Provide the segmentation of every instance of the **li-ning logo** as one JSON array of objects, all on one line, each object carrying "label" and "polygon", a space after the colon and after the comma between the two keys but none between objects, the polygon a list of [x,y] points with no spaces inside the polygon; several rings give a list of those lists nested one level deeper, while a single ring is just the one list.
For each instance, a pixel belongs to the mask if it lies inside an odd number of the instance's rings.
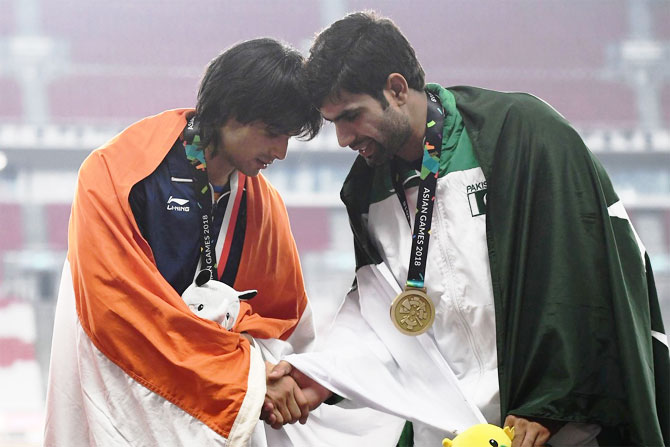
[{"label": "li-ning logo", "polygon": [[472,217],[481,215],[486,214],[487,190],[487,181],[483,181],[467,186],[467,192],[468,200]]},{"label": "li-ning logo", "polygon": [[[175,211],[188,212],[191,208],[188,206],[184,206],[190,201],[186,199],[175,198],[170,196],[167,202],[167,210]],[[177,205],[173,205],[173,203],[176,204]]]}]

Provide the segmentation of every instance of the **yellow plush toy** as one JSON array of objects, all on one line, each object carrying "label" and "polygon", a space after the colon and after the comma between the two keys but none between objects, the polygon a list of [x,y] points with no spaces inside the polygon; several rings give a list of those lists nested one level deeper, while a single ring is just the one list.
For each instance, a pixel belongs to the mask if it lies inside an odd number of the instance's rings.
[{"label": "yellow plush toy", "polygon": [[504,429],[491,424],[478,424],[468,428],[468,429],[458,435],[452,440],[445,438],[442,442],[443,447],[510,447],[514,436],[514,428],[506,427]]}]

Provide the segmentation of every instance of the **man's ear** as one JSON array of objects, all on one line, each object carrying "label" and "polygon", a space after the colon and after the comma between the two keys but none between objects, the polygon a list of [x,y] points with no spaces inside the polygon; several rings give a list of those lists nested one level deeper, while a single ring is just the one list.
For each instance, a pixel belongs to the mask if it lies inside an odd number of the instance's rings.
[{"label": "man's ear", "polygon": [[387,78],[385,86],[385,93],[389,102],[393,101],[396,105],[400,106],[406,103],[408,98],[409,88],[408,84],[404,76],[399,73],[391,73]]}]

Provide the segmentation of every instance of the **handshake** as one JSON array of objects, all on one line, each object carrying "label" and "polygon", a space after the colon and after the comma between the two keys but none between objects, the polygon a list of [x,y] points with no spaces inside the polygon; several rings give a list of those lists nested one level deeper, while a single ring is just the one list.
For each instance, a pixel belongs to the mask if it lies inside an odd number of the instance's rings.
[{"label": "handshake", "polygon": [[[330,391],[292,367],[288,362],[281,361],[276,365],[266,361],[266,395],[261,414],[261,418],[275,429],[279,429],[285,424],[299,421],[304,425],[310,411],[318,407],[321,403],[332,395]],[[182,298],[192,312],[200,317],[215,321],[227,330],[231,330],[239,317],[240,305],[240,300],[249,299],[256,295],[256,290],[239,292],[226,284],[212,279],[210,270],[204,269],[198,273],[194,282],[182,293]]]},{"label": "handshake", "polygon": [[276,365],[266,361],[266,381],[267,385],[265,399],[260,418],[275,429],[280,429],[283,425],[288,423],[292,424],[298,421],[302,424],[306,423],[309,412],[313,410],[332,395],[330,391],[302,373],[286,361],[281,361]]}]

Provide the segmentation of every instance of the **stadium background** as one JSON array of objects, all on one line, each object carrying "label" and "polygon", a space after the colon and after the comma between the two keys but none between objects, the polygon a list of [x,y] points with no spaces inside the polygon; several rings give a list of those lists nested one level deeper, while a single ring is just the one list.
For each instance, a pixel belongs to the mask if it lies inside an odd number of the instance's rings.
[{"label": "stadium background", "polygon": [[[165,0],[0,0],[0,445],[40,445],[45,386],[56,292],[66,248],[67,226],[77,169],[88,153],[135,120],[171,108],[193,106],[199,80],[207,62],[225,48],[244,39],[265,36],[276,37],[306,52],[315,33],[350,10],[373,9],[392,18],[414,44],[429,81],[448,85],[466,84],[502,90],[531,92],[550,103],[578,128],[589,146],[605,164],[652,259],[667,327],[670,321],[670,0],[463,0],[459,1],[325,0],[188,1]],[[291,142],[287,159],[265,172],[286,199],[318,325],[323,326],[334,312],[352,280],[353,256],[347,219],[338,197],[339,187],[355,154],[337,146],[333,129],[327,126],[318,138],[308,143]]]}]

